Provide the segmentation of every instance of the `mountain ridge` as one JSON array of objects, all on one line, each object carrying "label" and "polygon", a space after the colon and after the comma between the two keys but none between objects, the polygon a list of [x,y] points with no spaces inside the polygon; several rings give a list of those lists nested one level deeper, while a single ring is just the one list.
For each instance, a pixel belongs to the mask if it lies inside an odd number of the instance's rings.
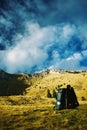
[{"label": "mountain ridge", "polygon": [[46,74],[51,74],[51,73],[55,74],[59,74],[67,72],[70,73],[74,73],[87,72],[87,70],[71,70],[59,69],[53,68],[49,69],[50,68],[40,71],[32,73],[12,73],[14,74],[10,73],[9,73],[1,69],[0,70],[0,77],[4,78],[5,75],[12,75],[10,76],[15,75],[25,75],[32,76],[41,74],[45,75]]},{"label": "mountain ridge", "polygon": [[48,89],[50,90],[51,94],[52,94],[54,90],[57,91],[57,88],[60,87],[65,87],[69,84],[73,87],[74,87],[75,90],[80,101],[81,99],[81,97],[84,96],[86,100],[87,96],[87,78],[87,71],[72,71],[62,70],[52,69],[48,69],[43,71],[42,71],[38,73],[28,74],[23,73],[17,74],[9,74],[5,72],[2,70],[0,70],[0,96],[4,96],[21,95],[33,97],[47,97],[47,93]]}]

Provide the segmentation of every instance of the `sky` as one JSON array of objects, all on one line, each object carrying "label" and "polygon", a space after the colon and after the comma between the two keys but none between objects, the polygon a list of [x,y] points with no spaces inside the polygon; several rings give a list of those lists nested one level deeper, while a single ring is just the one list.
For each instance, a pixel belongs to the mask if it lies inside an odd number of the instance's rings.
[{"label": "sky", "polygon": [[87,70],[87,0],[0,0],[0,69],[2,69],[9,73],[29,73],[41,71],[49,68],[53,68],[69,70]]}]

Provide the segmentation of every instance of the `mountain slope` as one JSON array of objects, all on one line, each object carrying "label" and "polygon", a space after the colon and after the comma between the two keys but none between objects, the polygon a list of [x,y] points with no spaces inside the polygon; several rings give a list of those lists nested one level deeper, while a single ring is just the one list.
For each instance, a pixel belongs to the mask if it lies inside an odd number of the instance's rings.
[{"label": "mountain slope", "polygon": [[82,100],[83,96],[86,101],[87,97],[87,72],[85,71],[67,71],[54,69],[50,69],[39,73],[31,74],[9,74],[1,70],[0,71],[0,95],[6,96],[11,95],[22,95],[32,97],[42,97],[46,98],[47,96],[47,92],[49,88],[51,94],[53,94],[53,90],[57,91],[57,88],[60,87],[66,87],[68,83],[69,84],[73,87],[74,87],[76,93],[79,100]]},{"label": "mountain slope", "polygon": [[87,98],[87,93],[86,95],[87,91],[87,72],[72,72],[68,71],[70,72],[65,71],[63,72],[62,70],[62,73],[49,73],[43,77],[35,77],[31,79],[32,83],[31,87],[27,88],[26,90],[27,94],[25,95],[34,96],[47,97],[47,90],[49,89],[52,95],[53,91],[53,90],[57,91],[57,88],[60,87],[65,87],[69,84],[74,88],[76,93],[79,100],[83,100],[82,99],[83,96],[86,100]]},{"label": "mountain slope", "polygon": [[18,74],[9,74],[1,70],[0,71],[0,96],[5,96],[16,95],[23,94],[25,91],[28,86],[29,88],[30,83],[31,85],[30,81],[30,77],[28,75],[24,74],[16,75]]}]

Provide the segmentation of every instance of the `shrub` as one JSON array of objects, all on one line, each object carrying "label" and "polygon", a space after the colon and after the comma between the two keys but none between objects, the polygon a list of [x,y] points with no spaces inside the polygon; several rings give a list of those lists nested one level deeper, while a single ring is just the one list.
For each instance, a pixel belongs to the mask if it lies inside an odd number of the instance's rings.
[{"label": "shrub", "polygon": [[83,97],[81,97],[83,102],[84,101],[86,100],[85,97],[81,96]]},{"label": "shrub", "polygon": [[49,89],[47,91],[47,96],[48,98],[52,98],[52,96]]}]

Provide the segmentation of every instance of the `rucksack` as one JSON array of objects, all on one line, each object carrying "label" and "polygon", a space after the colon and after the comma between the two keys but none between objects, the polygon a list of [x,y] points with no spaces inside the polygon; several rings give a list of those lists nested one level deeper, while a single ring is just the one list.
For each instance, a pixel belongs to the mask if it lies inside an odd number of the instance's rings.
[{"label": "rucksack", "polygon": [[69,85],[67,85],[67,88],[58,88],[58,93],[56,99],[55,109],[58,110],[65,109],[69,108],[67,109],[71,108],[75,108],[80,105],[78,104],[80,103],[78,103],[76,95],[74,90],[73,87],[72,87]]}]

